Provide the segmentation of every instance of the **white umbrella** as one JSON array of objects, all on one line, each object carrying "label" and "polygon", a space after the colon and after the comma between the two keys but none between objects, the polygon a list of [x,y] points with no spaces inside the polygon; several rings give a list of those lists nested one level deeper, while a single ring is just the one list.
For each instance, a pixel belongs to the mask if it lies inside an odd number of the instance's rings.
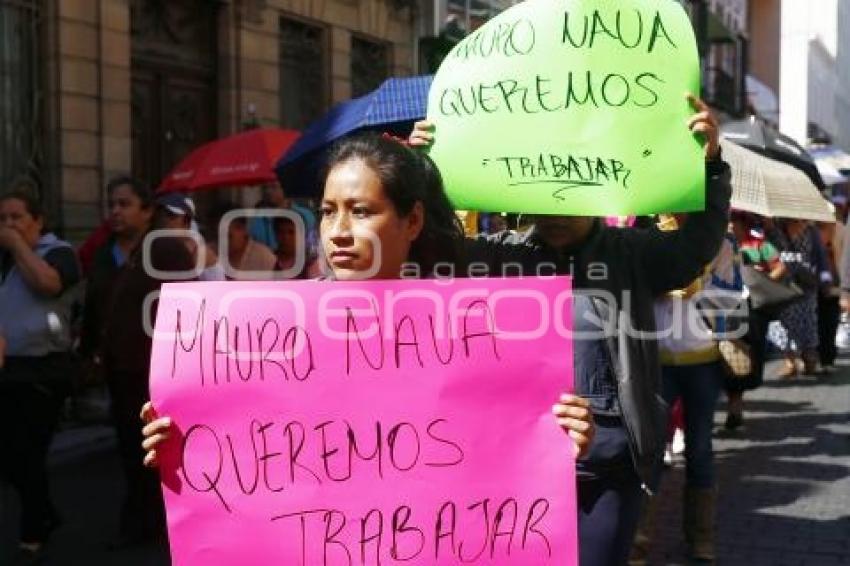
[{"label": "white umbrella", "polygon": [[770,217],[792,218],[831,222],[836,220],[828,201],[823,198],[815,186],[806,175],[795,167],[764,157],[727,140],[721,141],[724,159],[730,164],[732,172],[732,208]]}]

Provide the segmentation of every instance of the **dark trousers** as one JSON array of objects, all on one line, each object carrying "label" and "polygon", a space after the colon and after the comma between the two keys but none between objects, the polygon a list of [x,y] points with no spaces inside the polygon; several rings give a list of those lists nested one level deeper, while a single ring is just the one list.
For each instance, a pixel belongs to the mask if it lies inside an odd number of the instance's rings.
[{"label": "dark trousers", "polygon": [[685,439],[686,483],[688,487],[701,488],[713,488],[715,479],[712,440],[714,411],[724,375],[718,362],[712,363],[662,367],[663,397],[670,407],[677,398],[681,398],[685,417]]},{"label": "dark trousers", "polygon": [[160,536],[165,532],[164,509],[158,473],[143,465],[144,452],[141,446],[142,440],[141,430],[143,425],[139,415],[143,404],[148,400],[147,375],[137,373],[109,371],[107,376],[112,402],[112,412],[118,440],[118,446],[124,474],[126,491],[121,511],[121,530],[124,535],[131,538],[150,539]]},{"label": "dark trousers", "polygon": [[19,495],[21,506],[21,542],[40,543],[45,541],[58,520],[50,495],[46,458],[67,389],[61,384],[68,375],[69,365],[65,356],[57,354],[40,358],[9,357],[4,368],[0,373],[0,454],[0,474],[9,482]]},{"label": "dark trousers", "polygon": [[639,521],[641,498],[640,480],[632,467],[612,473],[603,473],[592,479],[582,479],[578,481],[578,514],[579,566],[622,566],[628,563],[629,554]]},{"label": "dark trousers", "polygon": [[821,364],[826,365],[833,365],[837,356],[837,348],[835,344],[835,339],[840,320],[840,306],[838,297],[826,297],[820,296],[818,300],[818,323],[819,345],[818,347]]},{"label": "dark trousers", "polygon": [[580,566],[618,566],[626,564],[638,524],[641,504],[641,482],[634,468],[630,453],[627,434],[620,418],[595,413],[596,433],[588,455],[577,463],[578,481],[578,529]]}]

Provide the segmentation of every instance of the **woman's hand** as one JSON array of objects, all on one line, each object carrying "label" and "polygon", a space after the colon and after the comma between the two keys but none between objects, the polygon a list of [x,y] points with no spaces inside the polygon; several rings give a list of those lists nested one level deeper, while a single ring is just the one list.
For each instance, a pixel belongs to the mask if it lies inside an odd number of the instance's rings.
[{"label": "woman's hand", "polygon": [[0,227],[0,247],[13,253],[22,247],[26,247],[26,243],[20,233],[16,230],[6,226]]},{"label": "woman's hand", "polygon": [[419,149],[427,153],[434,141],[434,125],[426,120],[425,120],[414,123],[414,128],[408,140],[408,143],[411,147]]},{"label": "woman's hand", "polygon": [[701,134],[705,141],[704,150],[706,160],[716,159],[720,152],[719,137],[719,127],[716,119],[707,104],[692,94],[688,93],[687,96],[691,104],[697,111],[688,121],[687,126],[692,133]]},{"label": "woman's hand", "polygon": [[158,464],[158,458],[156,448],[169,438],[172,425],[172,420],[168,417],[159,417],[150,402],[146,402],[142,408],[141,414],[141,418],[146,424],[142,430],[143,439],[142,446],[146,453],[143,462],[146,467],[156,467]]},{"label": "woman's hand", "polygon": [[595,431],[595,427],[588,401],[582,397],[570,394],[562,394],[557,404],[554,405],[552,410],[558,423],[573,440],[576,446],[576,457],[580,458],[586,455],[589,450]]}]

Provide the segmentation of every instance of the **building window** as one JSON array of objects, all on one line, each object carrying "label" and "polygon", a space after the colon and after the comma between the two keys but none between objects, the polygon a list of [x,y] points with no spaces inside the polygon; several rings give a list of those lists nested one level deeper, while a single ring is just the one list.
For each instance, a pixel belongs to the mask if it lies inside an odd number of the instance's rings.
[{"label": "building window", "polygon": [[704,99],[714,107],[734,115],[743,113],[745,109],[746,93],[745,89],[743,60],[746,55],[746,45],[742,38],[735,41],[723,41],[710,43],[705,61],[703,81]]},{"label": "building window", "polygon": [[352,36],[351,47],[351,65],[352,97],[358,97],[364,95],[378,87],[390,74],[390,47],[385,43],[371,40],[356,36]]},{"label": "building window", "polygon": [[35,182],[38,187],[43,186],[42,115],[44,96],[42,71],[41,14],[38,1],[0,0],[0,118],[0,190],[8,186],[13,180],[25,178]]},{"label": "building window", "polygon": [[281,125],[287,128],[302,129],[322,114],[327,109],[328,93],[327,32],[324,27],[308,24],[301,21],[287,18],[280,18],[280,101]]},{"label": "building window", "polygon": [[490,19],[519,2],[519,0],[446,0],[446,14],[449,22],[460,27],[463,33],[471,33],[483,25]]}]

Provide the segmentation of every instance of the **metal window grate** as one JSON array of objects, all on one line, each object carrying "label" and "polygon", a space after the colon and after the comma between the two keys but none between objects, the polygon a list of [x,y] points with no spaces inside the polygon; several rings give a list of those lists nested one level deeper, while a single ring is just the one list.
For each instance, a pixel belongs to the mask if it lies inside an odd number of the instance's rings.
[{"label": "metal window grate", "polygon": [[390,49],[388,44],[352,35],[351,44],[351,61],[352,98],[362,96],[378,87],[390,74]]},{"label": "metal window grate", "polygon": [[0,191],[16,179],[27,178],[39,187],[43,186],[43,125],[44,89],[41,63],[44,59],[42,52],[42,10],[39,1],[9,0],[0,0],[0,118]]},{"label": "metal window grate", "polygon": [[318,25],[313,25],[289,18],[280,18],[280,103],[281,123],[282,127],[301,129],[317,118],[327,109],[328,91],[329,86],[327,69],[328,41],[326,29]]}]

